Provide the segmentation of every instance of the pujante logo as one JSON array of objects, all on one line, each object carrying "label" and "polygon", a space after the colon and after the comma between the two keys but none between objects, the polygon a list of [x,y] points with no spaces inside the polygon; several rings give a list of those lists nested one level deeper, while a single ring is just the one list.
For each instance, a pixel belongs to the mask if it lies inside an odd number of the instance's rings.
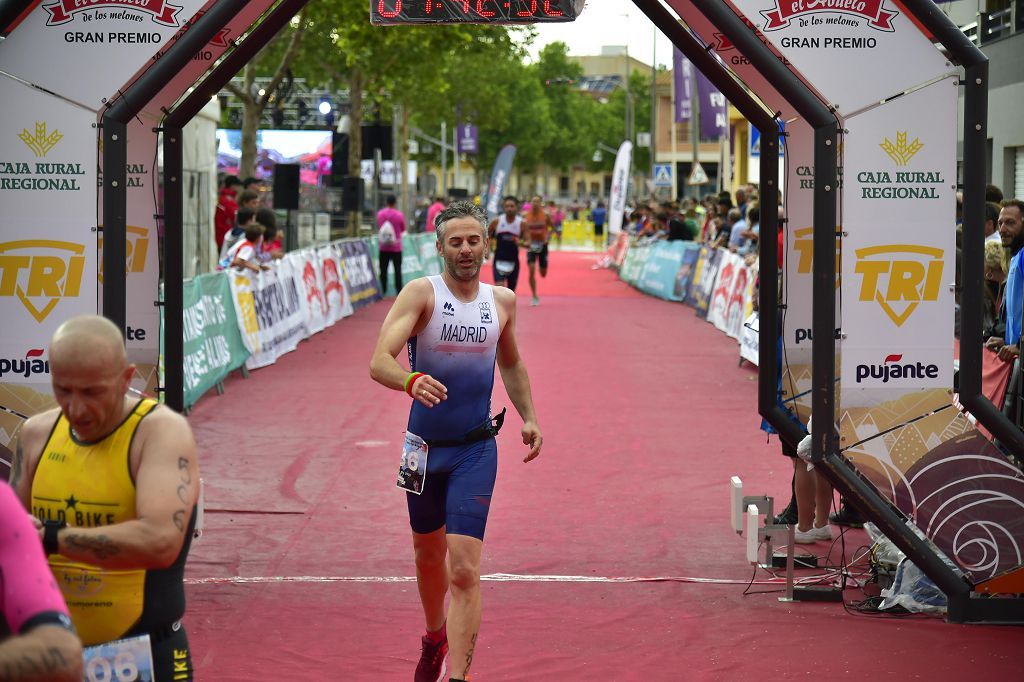
[{"label": "pujante logo", "polygon": [[897,327],[902,326],[922,302],[932,302],[937,301],[941,285],[944,266],[944,249],[911,244],[895,244],[868,247],[856,250],[857,262],[853,271],[862,277],[859,301],[876,301]]},{"label": "pujante logo", "polygon": [[916,138],[908,144],[907,139],[908,136],[907,131],[898,131],[895,144],[887,138],[879,145],[886,153],[899,166],[906,166],[909,162],[925,145]]},{"label": "pujante logo", "polygon": [[0,297],[16,296],[34,318],[41,323],[53,310],[62,298],[79,297],[85,262],[85,245],[76,243],[51,240],[23,240],[0,243]]},{"label": "pujante logo", "polygon": [[42,7],[50,13],[46,26],[54,26],[68,23],[74,19],[74,15],[89,10],[107,10],[89,16],[96,19],[122,19],[130,21],[138,21],[142,20],[135,12],[149,14],[155,23],[171,27],[179,26],[177,15],[184,7],[171,4],[165,0],[56,0],[58,1]]},{"label": "pujante logo", "polygon": [[889,354],[882,363],[872,365],[860,364],[855,367],[855,379],[858,384],[867,379],[875,379],[884,384],[895,379],[937,379],[940,370],[937,365],[918,362],[909,362],[900,364],[903,359],[903,354]]},{"label": "pujante logo", "polygon": [[44,158],[63,137],[63,135],[60,131],[55,129],[52,133],[47,133],[47,122],[35,122],[35,130],[34,134],[29,132],[28,129],[23,129],[19,137],[38,158]]},{"label": "pujante logo", "polygon": [[767,20],[761,30],[772,31],[789,27],[793,18],[798,18],[798,26],[802,27],[820,24],[825,25],[858,25],[859,22],[840,16],[817,18],[803,18],[814,14],[829,14],[850,15],[866,19],[868,26],[879,31],[894,32],[891,22],[900,12],[884,8],[885,0],[775,0],[775,7],[759,12]]},{"label": "pujante logo", "polygon": [[445,301],[443,305],[443,309],[442,314],[444,316],[454,316],[455,312],[455,308],[451,302]]},{"label": "pujante logo", "polygon": [[49,374],[49,361],[42,358],[45,353],[44,349],[31,349],[26,352],[24,359],[0,358],[0,379],[4,379],[5,375],[12,374],[21,376],[27,379],[31,378],[34,374]]}]

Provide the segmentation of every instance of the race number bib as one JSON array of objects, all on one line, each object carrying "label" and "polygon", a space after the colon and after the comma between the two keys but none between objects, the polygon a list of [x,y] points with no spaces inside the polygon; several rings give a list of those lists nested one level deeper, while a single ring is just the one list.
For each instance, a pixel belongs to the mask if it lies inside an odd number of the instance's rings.
[{"label": "race number bib", "polygon": [[400,467],[397,480],[397,487],[417,495],[422,493],[425,481],[425,476],[427,468],[428,448],[427,443],[417,435],[407,431],[404,441]]},{"label": "race number bib", "polygon": [[541,253],[545,245],[544,241],[531,241],[529,247],[529,252],[534,253]]},{"label": "race number bib", "polygon": [[83,654],[85,674],[85,682],[154,682],[152,654],[149,635],[119,640],[85,648]]}]

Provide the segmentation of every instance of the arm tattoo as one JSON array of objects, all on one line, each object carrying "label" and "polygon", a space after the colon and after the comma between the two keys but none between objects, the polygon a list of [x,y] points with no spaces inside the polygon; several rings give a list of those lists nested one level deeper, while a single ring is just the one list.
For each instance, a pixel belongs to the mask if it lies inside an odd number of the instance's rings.
[{"label": "arm tattoo", "polygon": [[466,664],[465,673],[468,674],[471,666],[474,654],[478,633],[474,633],[471,638],[471,642],[466,658]]},{"label": "arm tattoo", "polygon": [[60,650],[55,647],[50,647],[39,656],[26,655],[17,660],[5,663],[0,671],[0,682],[6,682],[10,680],[21,680],[30,676],[34,679],[67,669],[68,664]]},{"label": "arm tattoo", "polygon": [[173,515],[173,520],[175,525],[181,533],[185,533],[185,510],[176,510]]},{"label": "arm tattoo", "polygon": [[23,450],[20,437],[18,443],[17,443],[13,459],[10,477],[10,483],[11,487],[15,488],[19,485],[23,472]]},{"label": "arm tattoo", "polygon": [[[181,473],[181,482],[176,490],[177,495],[180,501],[187,507],[190,503],[188,498],[189,486],[193,480],[189,470],[190,462],[188,458],[179,456],[178,461],[178,468]],[[186,529],[185,519],[187,510],[183,508],[175,511],[172,516],[174,524],[180,532],[185,533]]]},{"label": "arm tattoo", "polygon": [[69,549],[91,552],[97,559],[104,560],[120,553],[121,548],[105,535],[99,535],[94,538],[71,533],[68,533],[63,536],[65,546]]},{"label": "arm tattoo", "polygon": [[186,484],[190,484],[192,479],[189,471],[190,459],[183,457],[179,457],[178,462],[178,467],[181,472],[182,470],[182,482]]}]

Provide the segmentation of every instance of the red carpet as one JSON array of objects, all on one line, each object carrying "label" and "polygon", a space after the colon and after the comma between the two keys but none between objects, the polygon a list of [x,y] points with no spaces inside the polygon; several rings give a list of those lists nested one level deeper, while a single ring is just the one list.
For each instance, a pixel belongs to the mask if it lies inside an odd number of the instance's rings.
[{"label": "red carpet", "polygon": [[[553,253],[550,276],[540,281],[541,306],[531,308],[524,268],[519,293],[518,338],[529,372],[546,444],[539,460],[523,465],[518,416],[511,416],[500,438],[499,476],[484,550],[483,573],[519,576],[483,583],[484,615],[473,671],[476,680],[727,680],[821,676],[957,679],[1016,679],[1019,629],[949,625],[934,619],[901,619],[848,615],[840,604],[779,603],[778,593],[741,596],[752,570],[744,561],[743,541],[729,529],[727,481],[734,473],[743,477],[749,493],[772,493],[783,506],[788,500],[791,465],[758,429],[754,371],[737,367],[737,345],[694,315],[692,309],[637,294],[609,271],[591,271],[594,254]],[[190,416],[201,448],[208,512],[206,533],[194,546],[188,569],[188,626],[199,680],[409,680],[417,658],[422,622],[415,586],[405,503],[393,485],[409,399],[372,383],[366,365],[389,302],[367,308],[312,339],[273,366],[228,382],[225,395],[205,397]],[[698,578],[725,581],[599,581],[632,577]],[[866,537],[858,530],[847,534],[847,556],[853,556]],[[493,405],[512,407],[499,384]],[[858,590],[847,590],[847,602],[864,598]]]}]

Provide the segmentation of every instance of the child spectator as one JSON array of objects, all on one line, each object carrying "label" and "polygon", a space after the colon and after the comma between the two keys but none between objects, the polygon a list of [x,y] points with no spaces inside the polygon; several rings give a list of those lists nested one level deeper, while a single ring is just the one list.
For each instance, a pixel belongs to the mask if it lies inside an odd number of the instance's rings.
[{"label": "child spectator", "polygon": [[239,240],[235,245],[230,248],[226,256],[221,262],[221,269],[233,268],[246,269],[256,272],[267,269],[269,266],[259,264],[257,255],[262,245],[265,228],[257,222],[251,222],[245,229],[244,239]]}]

